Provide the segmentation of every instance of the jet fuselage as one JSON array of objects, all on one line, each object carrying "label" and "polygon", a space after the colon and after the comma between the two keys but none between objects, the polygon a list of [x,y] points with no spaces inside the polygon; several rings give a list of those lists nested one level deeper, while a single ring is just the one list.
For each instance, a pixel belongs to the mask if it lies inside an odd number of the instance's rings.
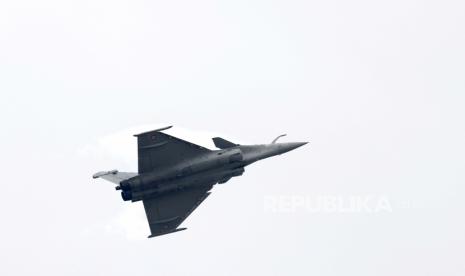
[{"label": "jet fuselage", "polygon": [[115,188],[122,191],[122,196],[124,200],[139,201],[146,197],[151,197],[197,185],[212,185],[218,183],[224,183],[233,177],[242,175],[244,171],[244,167],[262,159],[281,154],[301,146],[306,143],[274,143],[276,144],[258,145],[247,145],[207,152],[193,159],[189,159],[181,162],[173,166],[161,168],[147,173],[144,173],[123,181]]}]

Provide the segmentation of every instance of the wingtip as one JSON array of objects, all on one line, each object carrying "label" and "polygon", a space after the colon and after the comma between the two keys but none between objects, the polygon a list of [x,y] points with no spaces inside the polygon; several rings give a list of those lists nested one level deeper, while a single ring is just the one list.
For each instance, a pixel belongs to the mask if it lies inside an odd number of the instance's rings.
[{"label": "wingtip", "polygon": [[159,236],[168,234],[177,232],[182,231],[188,229],[186,228],[179,228],[177,229],[176,229],[165,232],[158,233],[149,235],[147,238],[151,238]]},{"label": "wingtip", "polygon": [[149,131],[144,132],[137,134],[132,135],[135,137],[137,137],[144,134],[151,132],[157,132],[166,130],[171,128],[173,127],[172,125],[170,126],[164,127],[157,129]]},{"label": "wingtip", "polygon": [[96,179],[102,176],[102,174],[103,176],[105,172],[103,171],[99,171],[101,172],[98,172],[92,175],[92,178],[95,179]]},{"label": "wingtip", "polygon": [[113,170],[109,171],[101,171],[96,173],[92,175],[93,179],[96,179],[101,177],[102,176],[110,174],[114,174],[118,173],[118,170]]}]

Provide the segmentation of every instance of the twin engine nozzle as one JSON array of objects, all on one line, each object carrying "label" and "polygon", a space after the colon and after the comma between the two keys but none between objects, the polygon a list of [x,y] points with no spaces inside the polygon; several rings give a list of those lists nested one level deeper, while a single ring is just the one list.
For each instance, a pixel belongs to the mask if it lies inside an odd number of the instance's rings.
[{"label": "twin engine nozzle", "polygon": [[122,190],[121,195],[124,201],[128,201],[132,200],[132,195],[131,186],[128,180],[124,180],[120,182],[120,185],[115,187],[116,190]]}]

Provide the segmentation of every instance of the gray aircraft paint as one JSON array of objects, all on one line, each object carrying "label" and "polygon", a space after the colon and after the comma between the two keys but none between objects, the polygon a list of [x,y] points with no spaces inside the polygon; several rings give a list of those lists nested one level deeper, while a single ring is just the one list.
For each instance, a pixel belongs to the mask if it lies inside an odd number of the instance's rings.
[{"label": "gray aircraft paint", "polygon": [[116,190],[121,190],[122,200],[135,202],[142,201],[145,209],[151,232],[150,238],[187,229],[178,227],[210,193],[211,188],[217,183],[222,184],[227,182],[233,177],[241,176],[245,172],[245,167],[257,161],[288,152],[306,144],[308,142],[276,143],[278,139],[285,135],[280,135],[269,144],[255,145],[239,145],[218,137],[212,138],[219,150],[210,150],[161,132],[172,127],[167,127],[135,135],[138,140],[138,161],[139,169],[138,173],[120,172],[116,170],[95,173],[92,178],[103,178],[116,184]]}]

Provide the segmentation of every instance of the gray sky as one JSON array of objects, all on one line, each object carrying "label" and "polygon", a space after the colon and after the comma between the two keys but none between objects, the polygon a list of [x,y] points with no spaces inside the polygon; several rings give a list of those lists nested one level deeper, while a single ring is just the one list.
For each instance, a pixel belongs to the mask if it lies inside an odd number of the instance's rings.
[{"label": "gray sky", "polygon": [[[464,171],[465,139],[465,3],[459,1],[136,1],[5,0],[0,2],[0,104],[2,188],[0,242],[0,275],[254,275],[465,275]],[[293,152],[249,166],[243,176],[213,189],[213,194],[183,223],[189,230],[151,240],[141,204],[123,202],[110,183],[90,178],[94,172],[107,169],[136,170],[135,132],[166,124],[175,124],[172,133],[208,146],[210,135],[218,135],[239,143],[265,143],[282,133],[287,133],[286,141],[311,141],[308,145]],[[350,202],[368,199],[385,207],[374,211],[350,208]],[[335,198],[343,201],[345,208],[332,209],[322,203]],[[269,208],[270,202],[280,202],[278,207]]]}]

